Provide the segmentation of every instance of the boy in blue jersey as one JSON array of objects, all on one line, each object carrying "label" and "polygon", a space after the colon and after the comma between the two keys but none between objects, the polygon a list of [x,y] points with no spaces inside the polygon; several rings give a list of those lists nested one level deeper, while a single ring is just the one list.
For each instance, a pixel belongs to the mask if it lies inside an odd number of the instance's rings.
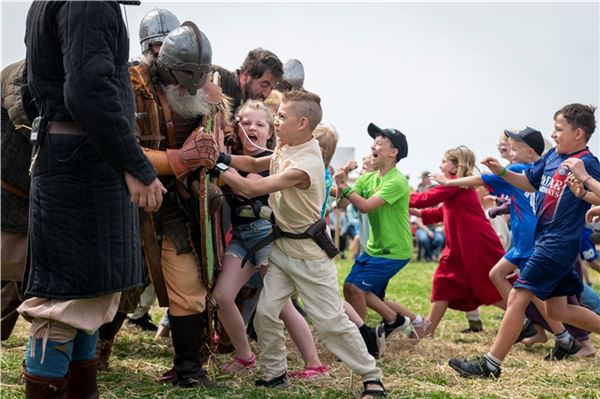
[{"label": "boy in blue jersey", "polygon": [[[454,179],[447,179],[442,176],[433,178],[444,185],[455,186],[468,186],[485,185],[489,192],[495,195],[503,195],[510,200],[510,211],[511,241],[513,245],[504,256],[494,267],[490,272],[490,278],[506,303],[512,284],[506,277],[517,269],[524,268],[533,251],[536,221],[535,212],[535,193],[526,192],[508,183],[501,177],[491,174]],[[512,164],[507,166],[507,170],[522,174],[531,167],[542,155],[545,145],[541,132],[530,127],[526,128],[517,132],[506,130],[505,134],[508,138],[510,150],[509,154]],[[533,297],[532,304],[527,307],[526,314],[531,321],[547,328],[556,335],[556,346],[548,359],[561,360],[580,348],[581,344],[574,338],[563,324],[548,317],[543,303],[540,299]],[[537,331],[530,323],[526,323],[517,341],[530,336]],[[588,337],[587,333],[576,328],[568,327],[576,337],[587,342]]]},{"label": "boy in blue jersey", "polygon": [[[575,306],[567,304],[567,296],[581,292],[582,284],[572,265],[577,258],[580,244],[581,234],[589,204],[567,186],[568,169],[561,164],[570,157],[581,158],[590,176],[600,180],[600,163],[587,149],[587,143],[595,129],[594,108],[580,104],[569,104],[554,114],[554,131],[552,135],[556,145],[523,174],[507,170],[496,159],[489,157],[482,161],[494,174],[501,176],[509,183],[527,192],[539,191],[537,195],[537,220],[535,232],[535,247],[509,294],[508,306],[492,348],[485,356],[469,361],[453,358],[449,360],[449,365],[463,377],[499,377],[501,373],[500,365],[518,336],[522,325],[526,308],[535,295],[543,300],[549,317],[594,332],[600,332],[600,316],[581,306]],[[568,354],[574,353],[578,348],[572,347]]]}]

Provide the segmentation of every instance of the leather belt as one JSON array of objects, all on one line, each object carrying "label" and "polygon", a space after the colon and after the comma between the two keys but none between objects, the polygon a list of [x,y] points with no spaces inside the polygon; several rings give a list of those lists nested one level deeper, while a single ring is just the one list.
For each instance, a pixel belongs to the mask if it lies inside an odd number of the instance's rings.
[{"label": "leather belt", "polygon": [[22,199],[28,200],[29,199],[29,195],[25,192],[14,186],[10,184],[4,180],[0,180],[1,186],[1,188],[13,194]]},{"label": "leather belt", "polygon": [[76,135],[80,135],[85,136],[85,135],[78,124],[74,122],[62,121],[49,121],[47,131],[50,134]]}]

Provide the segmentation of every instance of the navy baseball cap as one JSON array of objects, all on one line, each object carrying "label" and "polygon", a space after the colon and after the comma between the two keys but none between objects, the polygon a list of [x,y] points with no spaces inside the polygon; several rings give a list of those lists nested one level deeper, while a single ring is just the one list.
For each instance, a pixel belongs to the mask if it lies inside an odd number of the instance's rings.
[{"label": "navy baseball cap", "polygon": [[530,127],[525,127],[527,128],[514,132],[509,130],[505,130],[504,132],[506,136],[518,141],[523,141],[530,147],[540,156],[541,156],[544,151],[545,147],[545,143],[541,132],[535,129]]},{"label": "navy baseball cap", "polygon": [[398,150],[396,161],[397,162],[406,157],[408,153],[408,146],[407,141],[405,135],[401,132],[395,129],[382,129],[370,122],[367,129],[370,136],[374,138],[381,135],[390,139],[395,148]]}]

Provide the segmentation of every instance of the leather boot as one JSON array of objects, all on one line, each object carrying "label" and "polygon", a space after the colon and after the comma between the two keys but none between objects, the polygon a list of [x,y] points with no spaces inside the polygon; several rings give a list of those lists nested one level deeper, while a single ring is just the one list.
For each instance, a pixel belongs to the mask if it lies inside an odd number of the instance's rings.
[{"label": "leather boot", "polygon": [[101,372],[105,372],[110,370],[109,363],[109,358],[111,354],[114,340],[124,321],[127,317],[126,313],[118,311],[112,321],[103,325],[100,327],[96,349],[96,355],[99,361],[97,370]]},{"label": "leather boot", "polygon": [[176,377],[172,384],[183,387],[194,387],[198,386],[213,387],[217,385],[209,379],[205,371],[202,367],[202,359],[201,348],[205,340],[203,336],[206,319],[205,314],[198,314],[187,316],[174,316],[169,313],[169,319],[172,337],[174,352],[174,367]]},{"label": "leather boot", "polygon": [[13,330],[18,318],[19,314],[15,308],[14,310],[7,314],[2,316],[0,324],[0,340],[4,341],[8,339],[12,333]]},{"label": "leather boot", "polygon": [[99,399],[99,393],[97,383],[97,373],[98,359],[94,358],[94,359],[79,361],[72,361],[69,366],[69,373],[67,377],[66,388],[66,394],[65,399]]},{"label": "leather boot", "polygon": [[26,395],[26,399],[61,399],[65,398],[66,388],[66,378],[57,378],[59,379],[35,376],[25,372],[24,375],[25,379]]},{"label": "leather boot", "polygon": [[112,350],[113,340],[107,340],[99,338],[96,345],[96,355],[98,360],[97,371],[102,372],[108,372],[110,369],[109,364],[109,360]]},{"label": "leather boot", "polygon": [[2,281],[0,308],[1,306],[0,333],[0,339],[3,341],[7,340],[10,336],[13,330],[19,316],[17,309],[22,302],[19,296],[19,290],[21,285],[19,282],[9,281]]}]

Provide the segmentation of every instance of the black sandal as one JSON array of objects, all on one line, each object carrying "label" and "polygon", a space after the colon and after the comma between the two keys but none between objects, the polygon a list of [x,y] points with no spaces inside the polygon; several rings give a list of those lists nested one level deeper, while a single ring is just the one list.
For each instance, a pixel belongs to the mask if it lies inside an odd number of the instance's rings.
[{"label": "black sandal", "polygon": [[289,384],[287,380],[287,373],[282,374],[284,375],[279,376],[267,381],[263,379],[257,380],[255,382],[255,386],[258,387],[273,388],[284,389],[289,388]]},{"label": "black sandal", "polygon": [[[384,386],[380,380],[371,380],[363,382],[364,389],[361,395],[361,398],[365,398],[367,396],[375,397],[379,397],[383,398],[387,397],[387,392]],[[371,384],[377,385],[382,388],[382,390],[378,390],[368,389],[367,386]]]}]

